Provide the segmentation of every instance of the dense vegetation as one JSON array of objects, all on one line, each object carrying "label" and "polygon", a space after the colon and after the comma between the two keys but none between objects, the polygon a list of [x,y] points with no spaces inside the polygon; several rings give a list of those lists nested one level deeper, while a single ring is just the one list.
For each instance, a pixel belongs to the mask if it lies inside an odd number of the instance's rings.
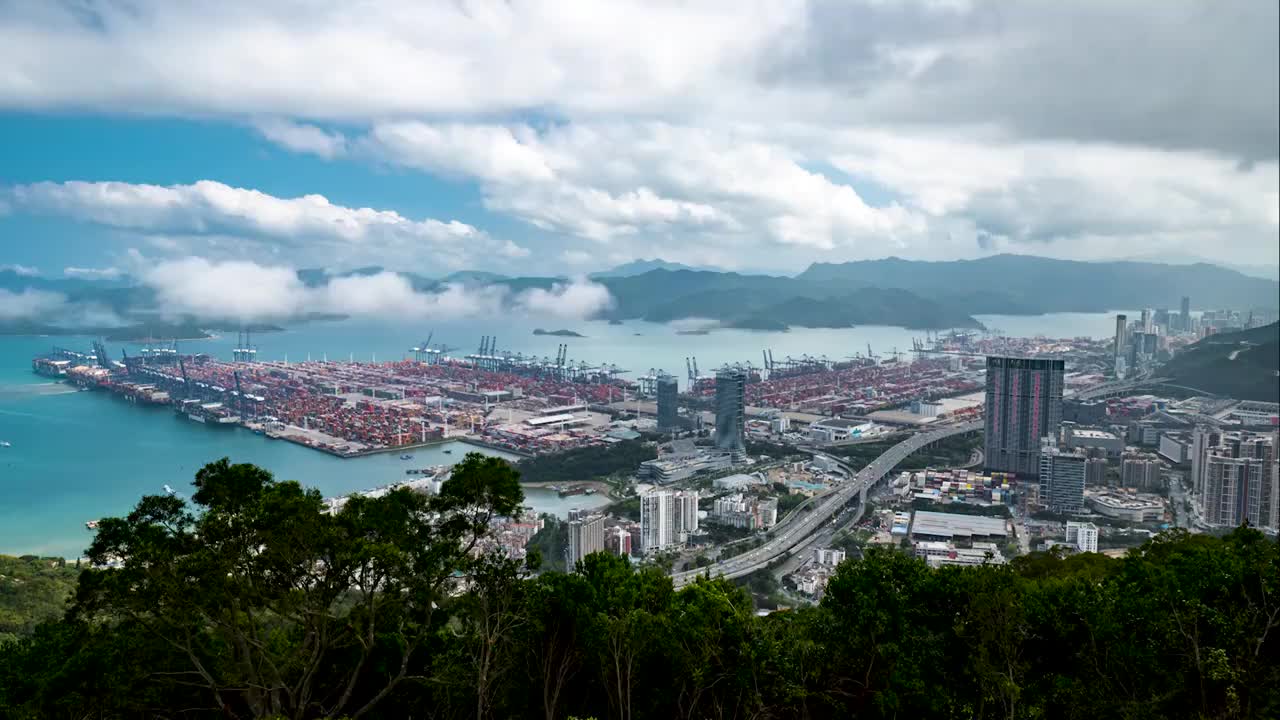
[{"label": "dense vegetation", "polygon": [[1241,331],[1211,335],[1180,352],[1159,371],[1160,375],[1173,378],[1178,384],[1235,398],[1267,402],[1280,402],[1280,323],[1273,323],[1265,326]]},{"label": "dense vegetation", "polygon": [[59,558],[40,558],[32,556],[15,557],[0,555],[0,643],[30,634],[39,622],[61,616],[66,608],[67,601],[74,591],[79,568]]},{"label": "dense vegetation", "polygon": [[[354,498],[336,515],[324,515],[319,495],[250,466],[217,462],[198,473],[193,506],[176,497],[145,497],[128,517],[105,520],[88,554],[96,563],[124,558],[118,570],[85,570],[67,617],[40,625],[33,636],[0,649],[0,716],[11,718],[155,717],[596,718],[1273,718],[1280,714],[1280,544],[1246,528],[1221,538],[1169,532],[1118,560],[1096,555],[1031,555],[1008,566],[932,570],[907,554],[875,549],[838,569],[820,606],[756,617],[749,595],[728,581],[702,579],[677,592],[660,568],[635,569],[620,557],[592,554],[571,574],[528,575],[527,568],[482,551],[490,518],[519,506],[520,488],[509,465],[470,454],[434,499],[399,490],[380,498]],[[763,576],[746,582],[756,592],[775,590]]]},{"label": "dense vegetation", "polygon": [[[973,451],[981,447],[983,440],[981,433],[976,433],[969,435],[960,435],[942,439],[930,446],[919,450],[906,458],[896,466],[898,470],[917,470],[930,467],[935,468],[961,467],[967,465],[971,458]],[[824,451],[839,457],[856,468],[861,468],[875,459],[901,441],[902,437],[891,437],[878,441],[827,447]]]},{"label": "dense vegetation", "polygon": [[626,440],[603,446],[591,446],[520,460],[516,466],[522,480],[526,482],[554,482],[561,483],[585,481],[609,476],[621,472],[629,473],[635,471],[643,461],[657,458],[657,451],[654,445],[638,440]]}]

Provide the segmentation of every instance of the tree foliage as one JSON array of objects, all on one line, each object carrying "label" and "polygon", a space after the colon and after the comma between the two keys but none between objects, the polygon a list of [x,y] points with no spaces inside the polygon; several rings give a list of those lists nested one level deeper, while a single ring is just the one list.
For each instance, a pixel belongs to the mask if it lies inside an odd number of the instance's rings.
[{"label": "tree foliage", "polygon": [[405,492],[352,500],[339,512],[327,515],[315,494],[250,466],[218,462],[200,471],[193,506],[173,497],[145,498],[128,517],[104,521],[90,554],[97,563],[120,558],[120,567],[84,572],[69,614],[0,649],[0,718],[238,717],[499,718],[942,718],[1270,718],[1280,716],[1280,544],[1248,528],[1218,538],[1168,531],[1118,560],[1094,554],[1031,553],[1003,566],[932,569],[909,555],[873,547],[835,571],[820,605],[757,618],[750,596],[728,580],[700,578],[677,591],[663,569],[600,553],[587,556],[572,573],[542,572],[490,552],[484,538],[492,518],[519,505],[518,487],[509,466],[468,456],[440,495],[430,499]]}]

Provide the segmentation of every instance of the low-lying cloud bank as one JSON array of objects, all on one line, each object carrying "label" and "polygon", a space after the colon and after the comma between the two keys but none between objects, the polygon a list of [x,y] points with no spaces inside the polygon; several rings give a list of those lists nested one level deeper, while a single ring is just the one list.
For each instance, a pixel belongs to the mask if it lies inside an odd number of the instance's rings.
[{"label": "low-lying cloud bank", "polygon": [[536,288],[517,293],[502,285],[445,284],[440,290],[425,292],[415,288],[405,276],[389,272],[331,278],[324,286],[309,287],[301,281],[293,268],[240,261],[213,262],[203,258],[193,257],[159,262],[139,274],[141,281],[155,292],[160,311],[171,317],[193,316],[202,319],[248,321],[286,320],[315,313],[406,319],[477,317],[511,313],[579,319],[594,316],[612,306],[612,298],[605,287],[581,278],[558,284],[548,289]]}]

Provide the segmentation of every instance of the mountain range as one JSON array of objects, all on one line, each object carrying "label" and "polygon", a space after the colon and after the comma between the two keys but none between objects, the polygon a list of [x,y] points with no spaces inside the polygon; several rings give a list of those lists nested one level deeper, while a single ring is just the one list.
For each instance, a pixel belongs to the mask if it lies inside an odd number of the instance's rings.
[{"label": "mountain range", "polygon": [[[1078,262],[1019,255],[999,255],[975,260],[928,262],[891,258],[834,264],[816,263],[795,277],[693,269],[659,259],[635,261],[591,278],[609,290],[613,302],[600,319],[666,322],[689,318],[708,319],[730,327],[775,331],[791,327],[843,327],[872,324],[936,329],[979,326],[975,314],[1040,314],[1054,312],[1098,312],[1121,309],[1177,308],[1183,295],[1190,297],[1194,308],[1275,308],[1280,302],[1280,283],[1209,264],[1175,265],[1145,262]],[[69,306],[92,305],[127,319],[138,319],[156,310],[152,290],[125,277],[112,280],[52,279],[0,270],[0,289],[15,292],[30,289],[61,293]],[[514,293],[569,282],[565,277],[511,277],[480,271],[464,271],[438,278],[399,272],[418,292],[434,292],[452,284],[505,287]],[[314,269],[299,270],[298,278],[309,287],[320,287],[335,278],[381,273],[384,268],[368,267],[342,272]],[[16,332],[34,325],[47,329],[54,320],[28,317],[24,323],[0,320],[0,332]]]}]

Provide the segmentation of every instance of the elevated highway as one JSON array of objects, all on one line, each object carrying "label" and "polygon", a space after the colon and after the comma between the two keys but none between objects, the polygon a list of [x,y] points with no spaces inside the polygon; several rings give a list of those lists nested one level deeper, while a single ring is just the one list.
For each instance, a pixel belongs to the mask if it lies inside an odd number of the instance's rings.
[{"label": "elevated highway", "polygon": [[[779,528],[773,538],[760,547],[702,568],[672,574],[673,583],[678,588],[703,575],[732,578],[742,577],[765,567],[798,547],[803,547],[807,538],[825,525],[856,497],[865,504],[866,492],[910,454],[940,440],[982,429],[982,421],[972,421],[916,434],[893,446],[855,474],[835,491],[827,496],[813,509]],[[852,469],[842,464],[851,474]]]}]

